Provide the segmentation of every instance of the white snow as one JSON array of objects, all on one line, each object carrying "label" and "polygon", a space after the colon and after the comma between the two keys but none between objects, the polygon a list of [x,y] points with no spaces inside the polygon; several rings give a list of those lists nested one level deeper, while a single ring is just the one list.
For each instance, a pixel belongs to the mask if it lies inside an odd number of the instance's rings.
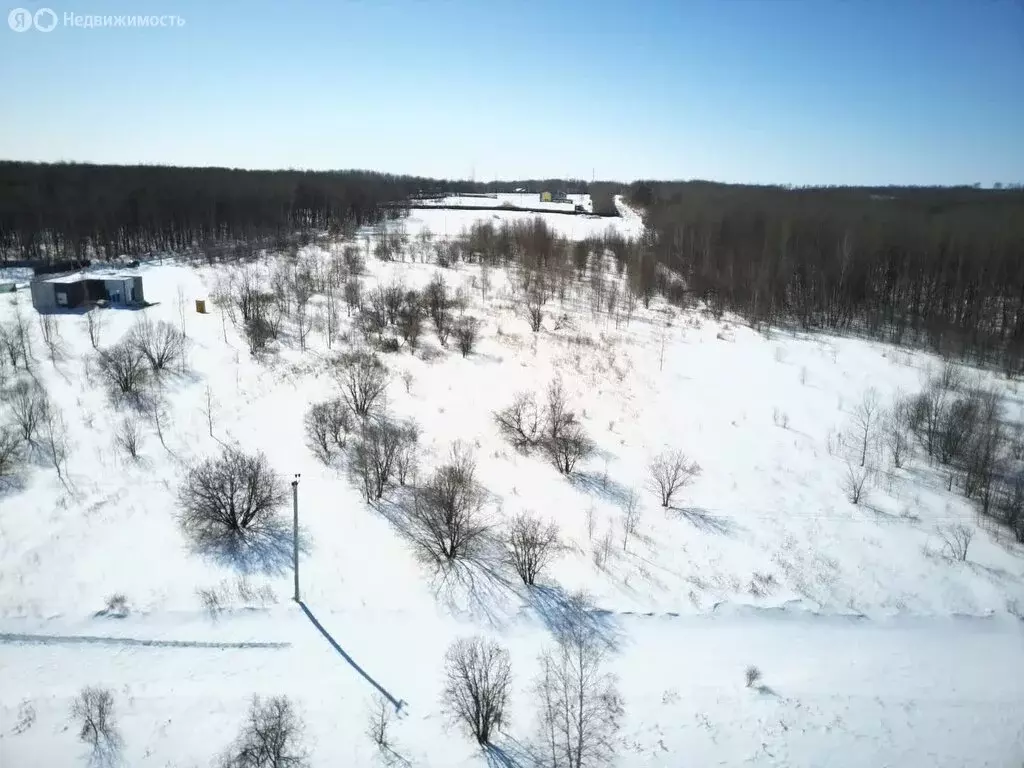
[{"label": "white snow", "polygon": [[[389,354],[388,410],[417,420],[423,433],[423,471],[439,464],[456,438],[473,446],[496,521],[525,510],[557,522],[568,545],[539,593],[488,582],[475,592],[437,587],[384,516],[365,505],[350,478],[317,462],[304,443],[302,417],[310,403],[333,392],[324,335],[313,332],[306,353],[289,340],[264,362],[251,359],[244,340],[210,297],[221,268],[156,263],[140,267],[152,308],[103,310],[102,346],[113,344],[143,315],[179,324],[177,293],[185,297],[190,371],[166,379],[165,449],[149,422],[139,464],[118,457],[111,435],[121,415],[90,371],[91,351],[83,315],[56,315],[65,355],[51,364],[26,291],[0,297],[0,323],[19,310],[34,323],[34,372],[67,422],[71,447],[66,487],[44,463],[30,468],[22,487],[0,495],[0,767],[71,765],[85,755],[66,713],[84,684],[114,688],[128,766],[205,765],[232,740],[252,693],[292,695],[304,713],[315,765],[375,766],[380,760],[364,731],[375,683],[404,704],[395,731],[396,750],[415,766],[486,766],[488,758],[459,731],[447,728],[439,703],[443,650],[457,636],[481,633],[510,647],[515,677],[513,712],[497,744],[516,765],[533,734],[532,680],[565,592],[586,589],[608,642],[626,707],[619,766],[737,765],[792,766],[1008,766],[1024,762],[1024,689],[1017,674],[1024,649],[1024,557],[920,459],[875,481],[868,504],[851,506],[839,485],[846,465],[827,448],[868,386],[887,402],[897,390],[915,391],[936,357],[858,339],[759,333],[740,323],[654,304],[617,324],[605,309],[595,315],[584,292],[547,305],[546,329],[534,336],[511,299],[512,282],[496,269],[485,301],[475,265],[443,271],[449,286],[465,288],[470,313],[484,320],[479,347],[466,359],[425,332],[422,354]],[[303,602],[348,658],[344,657],[293,601],[288,546],[274,570],[240,572],[193,551],[175,523],[175,493],[185,462],[217,452],[229,440],[263,452],[286,480],[300,472]],[[491,415],[523,390],[541,393],[555,374],[561,374],[573,406],[599,449],[571,482],[540,457],[519,455],[501,439]],[[646,462],[665,446],[683,448],[704,470],[668,514],[645,487]],[[529,214],[418,210],[404,225],[452,236],[476,219]],[[424,284],[439,270],[433,264],[369,261],[366,288],[400,278],[410,287]],[[936,527],[955,521],[978,528],[966,564],[941,557]],[[643,514],[637,537],[622,549],[622,495],[639,490]],[[603,231],[610,221],[551,215],[551,224],[573,238]],[[982,373],[1006,392],[1008,420],[1020,421],[1020,384]],[[216,620],[205,611],[196,590],[218,590],[226,607]],[[127,617],[102,615],[108,596],[121,591],[129,600]],[[743,669],[752,663],[764,672],[765,691],[744,688]],[[214,402],[214,437],[204,413],[208,385]],[[639,219],[628,213],[612,224],[636,233]],[[36,712],[30,728],[17,727],[26,701]],[[191,311],[198,298],[208,299],[209,314]],[[307,247],[301,258],[323,259],[327,253]],[[598,565],[605,535],[612,537],[606,561]],[[563,312],[571,325],[552,329]]]}]

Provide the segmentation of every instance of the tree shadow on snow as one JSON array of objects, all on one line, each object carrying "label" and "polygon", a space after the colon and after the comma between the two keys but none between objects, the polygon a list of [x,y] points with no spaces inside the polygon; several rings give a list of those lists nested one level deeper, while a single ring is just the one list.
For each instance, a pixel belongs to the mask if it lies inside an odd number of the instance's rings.
[{"label": "tree shadow on snow", "polygon": [[484,750],[488,768],[534,768],[546,764],[543,756],[532,746],[521,742],[513,738],[505,737],[500,744],[490,744],[485,746]]},{"label": "tree shadow on snow", "polygon": [[698,507],[671,507],[671,509],[702,531],[719,535],[734,536],[741,528],[733,519],[713,514],[708,510]]},{"label": "tree shadow on snow", "polygon": [[620,506],[625,505],[629,497],[630,489],[613,479],[594,472],[585,472],[579,471],[569,476],[569,483],[582,492],[605,500]]},{"label": "tree shadow on snow", "polygon": [[[250,532],[245,537],[233,536],[202,539],[194,543],[193,548],[195,552],[212,560],[223,567],[233,568],[244,574],[280,575],[291,570],[293,563],[293,533],[291,524],[282,519],[274,520],[258,531]],[[300,528],[299,535],[299,552],[307,555],[310,550],[308,535]]]},{"label": "tree shadow on snow", "polygon": [[557,585],[536,585],[531,589],[527,598],[531,606],[546,627],[556,638],[564,636],[572,630],[577,631],[581,628],[612,650],[618,649],[621,639],[621,631],[612,612],[595,608],[579,596],[567,593],[563,588]]}]

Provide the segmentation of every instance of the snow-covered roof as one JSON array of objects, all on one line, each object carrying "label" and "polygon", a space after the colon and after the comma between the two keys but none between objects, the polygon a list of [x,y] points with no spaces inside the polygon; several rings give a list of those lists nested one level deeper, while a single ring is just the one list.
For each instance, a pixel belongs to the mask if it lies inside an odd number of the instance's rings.
[{"label": "snow-covered roof", "polygon": [[78,282],[89,279],[98,280],[123,280],[138,277],[138,275],[134,274],[114,272],[93,272],[79,271],[72,273],[55,275],[42,278],[43,282],[63,284],[68,284]]}]

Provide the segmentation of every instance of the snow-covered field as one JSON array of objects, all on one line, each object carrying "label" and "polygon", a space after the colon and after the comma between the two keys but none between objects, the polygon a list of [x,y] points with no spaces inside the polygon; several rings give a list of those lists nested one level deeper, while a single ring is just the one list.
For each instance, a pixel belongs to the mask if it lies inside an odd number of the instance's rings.
[{"label": "snow-covered field", "polygon": [[533,193],[495,193],[495,197],[471,195],[450,195],[442,198],[422,199],[417,201],[418,205],[429,206],[433,205],[442,206],[485,206],[498,208],[504,205],[512,205],[525,208],[548,209],[553,211],[572,212],[575,205],[582,205],[586,211],[592,211],[592,203],[589,194],[567,194],[567,202],[542,201],[539,194]]},{"label": "snow-covered field", "polygon": [[[0,299],[0,323],[20,312],[33,322],[34,375],[65,418],[70,447],[65,483],[43,461],[0,498],[0,767],[73,765],[85,756],[67,715],[71,700],[85,684],[114,689],[127,766],[207,766],[238,730],[250,695],[288,693],[303,711],[314,765],[376,766],[382,758],[365,734],[368,702],[379,688],[404,705],[394,729],[395,751],[409,764],[423,766],[527,765],[534,724],[532,681],[568,593],[584,589],[595,606],[592,617],[609,644],[626,709],[617,754],[621,766],[1019,766],[1024,760],[1024,688],[1017,673],[1024,654],[1024,556],[919,458],[878,474],[863,504],[851,505],[840,486],[847,467],[833,447],[869,386],[887,403],[898,390],[912,392],[941,361],[924,354],[851,338],[760,334],[740,323],[654,303],[629,317],[593,307],[582,289],[548,304],[545,329],[534,335],[512,299],[514,280],[493,269],[485,297],[476,265],[443,270],[450,288],[464,288],[470,314],[482,319],[480,344],[466,359],[425,331],[420,352],[389,354],[388,411],[419,422],[424,471],[443,461],[454,439],[472,446],[495,521],[526,511],[558,523],[567,546],[537,591],[488,580],[473,591],[440,588],[385,517],[364,502],[351,478],[319,463],[306,446],[302,419],[309,404],[334,392],[326,339],[314,330],[304,353],[289,339],[264,361],[251,359],[245,340],[213,301],[205,316],[189,310],[194,299],[208,299],[225,269],[167,263],[142,266],[149,309],[103,311],[102,347],[116,342],[143,315],[179,324],[179,295],[185,299],[189,367],[164,380],[163,444],[148,420],[139,462],[124,459],[113,444],[118,412],[94,375],[85,315],[56,315],[63,353],[51,363],[26,289]],[[284,479],[300,473],[302,608],[291,601],[290,552],[248,574],[194,552],[175,521],[176,490],[186,463],[217,452],[226,441],[264,452]],[[447,724],[440,707],[442,656],[453,638],[472,634],[491,636],[510,648],[514,678],[512,713],[489,756]],[[501,439],[492,415],[523,389],[540,394],[557,374],[598,450],[569,480],[541,457],[520,455]],[[647,463],[663,448],[683,448],[704,470],[668,512],[646,488]],[[403,223],[409,233],[455,234],[474,219],[518,213],[418,211]],[[434,264],[368,261],[365,288],[398,280],[419,288],[439,271]],[[966,563],[942,557],[937,528],[957,521],[977,529]],[[575,240],[605,230],[603,221],[553,215],[550,222]],[[637,489],[642,513],[637,533],[623,546],[623,499]],[[1005,395],[1007,420],[1021,420],[1020,384],[989,375]],[[225,607],[216,617],[206,611],[197,590],[217,590]],[[128,616],[103,614],[108,596],[126,595]],[[763,670],[763,688],[746,688],[743,670],[750,664]],[[635,235],[639,220],[632,215],[613,224]],[[307,247],[301,259],[326,259],[327,251]]]}]

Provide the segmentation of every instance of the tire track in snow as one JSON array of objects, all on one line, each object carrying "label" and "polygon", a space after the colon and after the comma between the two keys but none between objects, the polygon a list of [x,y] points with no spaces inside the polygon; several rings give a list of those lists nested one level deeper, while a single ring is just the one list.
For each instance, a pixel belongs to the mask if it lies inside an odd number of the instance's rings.
[{"label": "tire track in snow", "polygon": [[278,649],[290,647],[292,643],[286,642],[224,642],[165,640],[95,636],[71,635],[44,635],[13,633],[0,633],[0,644],[56,645],[61,644],[85,644],[144,647],[210,649]]}]

